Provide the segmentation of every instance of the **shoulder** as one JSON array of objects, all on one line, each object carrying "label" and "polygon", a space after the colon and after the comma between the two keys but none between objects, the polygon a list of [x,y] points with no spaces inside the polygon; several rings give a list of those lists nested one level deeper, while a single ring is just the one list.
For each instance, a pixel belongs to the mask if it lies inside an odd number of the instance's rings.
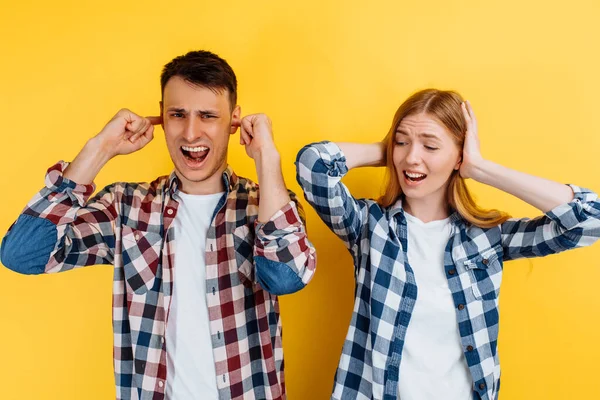
[{"label": "shoulder", "polygon": [[169,176],[161,176],[150,182],[116,182],[106,186],[96,195],[96,198],[101,198],[108,195],[112,195],[115,199],[121,203],[129,204],[133,204],[140,201],[145,202],[152,201],[156,198],[163,198],[162,194],[168,189],[169,180]]}]

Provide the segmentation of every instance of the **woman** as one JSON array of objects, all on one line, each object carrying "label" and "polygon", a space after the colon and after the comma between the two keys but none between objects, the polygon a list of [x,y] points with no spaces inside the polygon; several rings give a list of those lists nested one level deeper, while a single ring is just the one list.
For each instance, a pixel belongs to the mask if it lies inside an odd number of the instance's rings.
[{"label": "woman", "polygon": [[[498,298],[504,261],[525,257],[538,257],[592,244],[600,235],[600,203],[596,194],[578,187],[564,185],[512,170],[485,159],[480,154],[476,120],[471,106],[456,93],[429,89],[414,94],[399,107],[388,134],[382,143],[364,144],[322,142],[303,147],[297,158],[297,177],[307,199],[330,229],[343,240],[354,258],[356,286],[354,309],[335,380],[333,399],[444,400],[496,399],[500,386],[500,371],[497,353],[498,323]],[[545,214],[535,219],[511,219],[502,211],[481,209],[474,201],[465,184],[467,177],[509,193],[540,209]],[[388,178],[385,194],[377,201],[354,198],[340,181],[351,168],[386,165]]]}]

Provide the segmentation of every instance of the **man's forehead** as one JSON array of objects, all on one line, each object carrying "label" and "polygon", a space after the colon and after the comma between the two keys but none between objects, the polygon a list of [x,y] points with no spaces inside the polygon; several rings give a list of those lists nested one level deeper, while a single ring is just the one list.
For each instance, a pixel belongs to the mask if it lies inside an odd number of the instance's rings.
[{"label": "man's forehead", "polygon": [[216,102],[227,101],[229,96],[227,88],[210,87],[187,81],[180,77],[176,76],[170,79],[165,86],[163,97],[165,102],[172,99],[189,98],[196,98]]}]

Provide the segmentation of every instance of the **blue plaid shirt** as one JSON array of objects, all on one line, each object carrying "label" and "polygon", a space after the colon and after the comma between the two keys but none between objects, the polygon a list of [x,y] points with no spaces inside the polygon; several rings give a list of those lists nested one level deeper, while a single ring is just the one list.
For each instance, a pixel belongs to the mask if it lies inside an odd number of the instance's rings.
[{"label": "blue plaid shirt", "polygon": [[[353,314],[336,374],[332,399],[396,399],[403,346],[418,292],[413,272],[407,260],[407,225],[401,202],[384,209],[371,199],[355,199],[340,181],[348,170],[344,154],[335,143],[321,142],[304,147],[297,157],[297,178],[304,191],[307,200],[333,232],[345,243],[354,260],[356,287]],[[536,219],[511,219],[496,227],[484,229],[469,225],[456,213],[450,216],[453,233],[445,249],[444,268],[454,302],[463,352],[472,377],[474,399],[497,399],[500,383],[500,369],[497,350],[499,320],[498,301],[504,261],[527,257],[538,257],[592,244],[600,237],[600,203],[595,193],[572,185],[575,197],[572,202],[559,206]]]}]

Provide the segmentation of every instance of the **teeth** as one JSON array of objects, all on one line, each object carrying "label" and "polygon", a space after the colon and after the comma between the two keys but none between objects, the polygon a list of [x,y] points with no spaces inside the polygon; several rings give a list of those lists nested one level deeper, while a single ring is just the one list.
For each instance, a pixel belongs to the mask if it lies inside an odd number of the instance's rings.
[{"label": "teeth", "polygon": [[208,148],[203,146],[196,147],[182,146],[182,149],[189,152],[199,152],[208,150]]},{"label": "teeth", "polygon": [[425,176],[425,174],[412,173],[408,172],[405,171],[405,173],[408,177],[413,178],[420,178]]}]

